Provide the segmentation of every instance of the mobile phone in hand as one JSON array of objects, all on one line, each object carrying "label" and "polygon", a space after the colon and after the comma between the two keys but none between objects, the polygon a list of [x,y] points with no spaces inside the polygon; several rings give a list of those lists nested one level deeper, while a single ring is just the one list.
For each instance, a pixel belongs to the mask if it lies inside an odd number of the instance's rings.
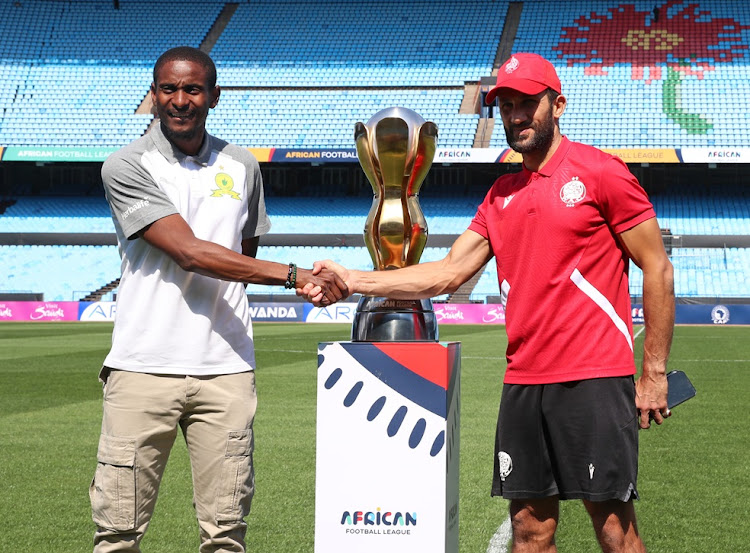
[{"label": "mobile phone in hand", "polygon": [[672,370],[667,374],[668,388],[668,408],[670,409],[688,400],[696,395],[696,390],[685,373],[679,370]]}]

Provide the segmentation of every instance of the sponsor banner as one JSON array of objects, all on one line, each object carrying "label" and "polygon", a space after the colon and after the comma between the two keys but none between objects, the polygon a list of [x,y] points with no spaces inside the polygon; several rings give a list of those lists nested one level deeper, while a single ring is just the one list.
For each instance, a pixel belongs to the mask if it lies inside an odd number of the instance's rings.
[{"label": "sponsor banner", "polygon": [[[512,150],[497,148],[437,148],[434,158],[434,163],[495,163],[501,161],[505,161],[501,158],[508,152],[512,152]],[[518,163],[521,163],[521,157],[518,153]]]},{"label": "sponsor banner", "polygon": [[683,163],[750,163],[750,148],[718,147],[720,148],[683,148],[680,150]]},{"label": "sponsor banner", "polygon": [[271,162],[296,162],[319,163],[346,162],[359,162],[355,148],[349,149],[293,149],[275,148],[272,153],[271,158]]},{"label": "sponsor banner", "polygon": [[[677,304],[676,309],[676,324],[750,324],[750,304],[709,305]],[[505,324],[505,311],[501,304],[433,304],[438,324]],[[356,303],[343,303],[323,308],[316,308],[309,304],[305,304],[304,320],[308,322],[331,323],[352,323],[356,309]],[[643,306],[635,303],[632,307],[632,324],[644,324]]]},{"label": "sponsor banner", "polygon": [[[717,160],[711,158],[722,155],[730,158],[723,161],[731,161],[736,163],[743,162],[734,152],[716,152],[712,154],[707,150],[695,150],[702,152],[702,157],[691,152],[691,159],[681,158],[680,151],[675,149],[653,148],[655,149],[604,149],[602,150],[620,158],[626,163],[671,163],[694,162],[709,162]],[[523,155],[508,148],[437,148],[434,161],[444,163],[523,163]],[[744,158],[745,162],[750,162],[750,153],[746,153]]]},{"label": "sponsor banner", "polygon": [[112,153],[118,149],[117,147],[23,147],[9,146],[4,149],[2,159],[4,161],[37,161],[60,162],[99,162],[103,161]]},{"label": "sponsor banner", "polygon": [[300,322],[304,320],[304,316],[305,304],[300,302],[294,303],[268,303],[250,302],[249,305],[250,314],[253,321],[258,322]]},{"label": "sponsor banner", "polygon": [[602,150],[612,155],[619,157],[623,162],[632,164],[637,163],[681,163],[678,151],[674,149],[661,149],[657,148],[651,149],[610,149],[602,148]]},{"label": "sponsor banner", "polygon": [[744,304],[721,304],[713,305],[680,304],[676,305],[675,324],[713,324],[717,325],[750,324],[750,305]]},{"label": "sponsor banner", "polygon": [[434,304],[433,307],[438,324],[454,323],[467,324],[480,324],[484,323],[501,324],[505,324],[505,313],[502,304]]},{"label": "sponsor banner", "polygon": [[[686,148],[676,149],[664,148],[624,149],[602,148],[602,150],[618,157],[628,164],[643,163],[750,163],[750,148],[736,147],[721,147],[719,148]],[[118,147],[58,147],[46,146],[34,147],[0,146],[0,157],[3,161],[102,162]],[[263,148],[247,148],[261,162],[351,163],[359,161],[355,148],[324,149],[308,148],[293,149],[265,147]],[[523,163],[522,155],[508,148],[436,148],[434,163]]]},{"label": "sponsor banner", "polygon": [[[750,324],[750,304],[718,304],[714,305],[702,304],[677,304],[675,308],[675,324],[713,324],[717,325]],[[643,306],[635,304],[632,307],[632,318],[633,324],[644,324]]]},{"label": "sponsor banner", "polygon": [[[299,322],[303,321],[304,309],[304,303],[271,303],[249,302],[249,309],[252,320],[258,322]],[[80,302],[80,321],[114,321],[116,313],[116,302]]]},{"label": "sponsor banner", "polygon": [[79,320],[83,321],[100,322],[109,322],[114,321],[116,312],[116,302],[79,302]]},{"label": "sponsor banner", "polygon": [[[449,324],[453,323],[464,324],[481,324],[486,323],[505,324],[505,313],[501,304],[434,304],[433,306],[438,324]],[[339,303],[331,306],[317,308],[307,303],[303,319],[307,322],[324,323],[352,323],[355,315],[357,303]]]},{"label": "sponsor banner", "polygon": [[[114,321],[116,313],[116,302],[48,302],[0,301],[0,321],[92,321],[109,322]],[[317,308],[308,303],[268,303],[250,302],[249,307],[252,320],[260,322],[286,322],[353,323],[357,303],[342,303],[323,308]],[[750,304],[677,304],[675,324],[715,324],[719,325],[750,324]],[[501,304],[434,304],[438,324],[505,324],[505,313]],[[632,324],[644,324],[643,305],[632,304]]]},{"label": "sponsor banner", "polygon": [[347,323],[352,324],[357,306],[357,303],[340,303],[325,307],[316,307],[306,302],[303,317],[305,322],[326,323]]},{"label": "sponsor banner", "polygon": [[79,302],[13,302],[15,301],[4,302],[0,301],[0,321],[37,321],[41,322],[62,321],[75,321],[79,320]]},{"label": "sponsor banner", "polygon": [[460,343],[411,343],[333,342],[319,344],[316,431],[316,461],[315,552],[352,551],[359,553],[411,553],[415,552],[458,553],[459,411]]}]

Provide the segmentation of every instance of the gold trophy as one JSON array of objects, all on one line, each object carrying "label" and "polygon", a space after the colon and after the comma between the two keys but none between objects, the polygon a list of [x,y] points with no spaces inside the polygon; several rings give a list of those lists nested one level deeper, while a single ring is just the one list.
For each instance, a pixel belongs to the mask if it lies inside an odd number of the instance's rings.
[{"label": "gold trophy", "polygon": [[[358,157],[362,168],[373,188],[374,196],[364,229],[364,239],[376,270],[396,269],[418,263],[427,241],[427,224],[418,201],[418,192],[431,166],[435,154],[438,131],[434,123],[426,121],[414,111],[400,107],[391,107],[378,112],[365,124],[358,122],[355,126],[355,138]],[[438,341],[438,331],[436,319],[431,300],[397,300],[384,297],[363,296],[359,301],[352,328],[352,341]]]}]

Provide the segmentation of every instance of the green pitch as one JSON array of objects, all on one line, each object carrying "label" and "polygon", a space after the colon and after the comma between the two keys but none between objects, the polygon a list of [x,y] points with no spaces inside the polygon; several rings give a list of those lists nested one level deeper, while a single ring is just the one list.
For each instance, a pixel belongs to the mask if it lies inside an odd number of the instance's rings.
[{"label": "green pitch", "polygon": [[[0,518],[3,524],[0,552],[76,553],[90,551],[93,531],[88,505],[88,486],[94,470],[101,411],[101,391],[96,376],[110,343],[111,325],[104,323],[1,323],[0,328]],[[704,553],[746,551],[750,542],[750,507],[746,498],[750,483],[750,421],[747,410],[750,381],[750,331],[749,327],[677,327],[670,367],[685,370],[698,390],[697,397],[674,410],[674,416],[663,425],[641,433],[640,501],[636,502],[640,529],[650,551]],[[340,325],[256,324],[259,406],[256,422],[256,496],[249,519],[248,550],[266,553],[313,552],[314,505],[316,349],[320,341],[348,340],[349,328]],[[504,366],[505,333],[502,327],[442,325],[441,340],[462,342],[461,478],[460,483],[460,553],[483,553],[508,512],[504,500],[489,498],[493,437]],[[142,547],[147,553],[197,552],[198,534],[192,510],[190,472],[184,443],[178,439],[168,466],[152,525]],[[564,503],[557,545],[560,552],[583,553],[599,551],[581,503]],[[639,363],[643,335],[636,340],[636,356]]]}]

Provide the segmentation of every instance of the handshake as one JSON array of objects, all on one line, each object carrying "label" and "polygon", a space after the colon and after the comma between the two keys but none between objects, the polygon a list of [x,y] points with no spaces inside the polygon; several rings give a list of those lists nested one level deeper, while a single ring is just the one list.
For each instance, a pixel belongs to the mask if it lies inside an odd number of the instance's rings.
[{"label": "handshake", "polygon": [[296,282],[296,293],[317,307],[324,307],[345,299],[355,293],[365,296],[385,297],[394,300],[420,300],[453,293],[489,261],[492,255],[488,241],[477,233],[466,231],[454,244],[446,257],[441,260],[415,264],[389,270],[358,271],[348,269],[331,260],[316,261],[312,269],[299,270]]},{"label": "handshake", "polygon": [[330,260],[314,262],[312,270],[307,270],[296,288],[296,293],[317,307],[326,307],[355,293],[362,294],[352,324],[352,341],[437,341],[437,320],[430,298],[452,288],[451,271],[443,270],[444,266],[441,262],[433,262],[386,270],[362,271],[350,270]]},{"label": "handshake", "polygon": [[296,288],[296,294],[317,307],[324,307],[345,299],[356,291],[353,276],[354,271],[350,271],[338,264],[330,260],[315,262],[309,276],[303,284],[298,281],[302,286]]}]

